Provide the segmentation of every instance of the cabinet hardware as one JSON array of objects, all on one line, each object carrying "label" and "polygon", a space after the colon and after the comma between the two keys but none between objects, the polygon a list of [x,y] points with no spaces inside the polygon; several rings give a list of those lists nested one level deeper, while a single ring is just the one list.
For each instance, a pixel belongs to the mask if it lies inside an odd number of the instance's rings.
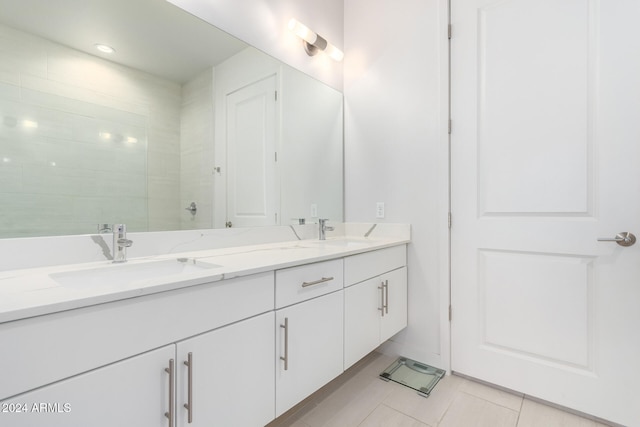
[{"label": "cabinet hardware", "polygon": [[303,282],[302,285],[303,288],[327,282],[335,279],[333,278],[335,277],[328,277],[326,278],[324,277],[320,279],[315,281],[309,282]]},{"label": "cabinet hardware", "polygon": [[389,289],[388,280],[385,280],[384,289],[385,287],[385,301],[383,306],[385,309],[385,314],[388,314],[389,298]]},{"label": "cabinet hardware", "polygon": [[193,361],[192,352],[188,353],[187,361],[182,362],[188,367],[188,391],[187,402],[184,406],[188,412],[188,423],[193,423]]},{"label": "cabinet hardware", "polygon": [[170,359],[169,364],[169,368],[165,368],[165,372],[169,373],[169,411],[164,414],[168,418],[169,422],[169,427],[174,427],[174,421],[173,423],[174,417],[174,359]]},{"label": "cabinet hardware", "polygon": [[381,313],[382,317],[384,317],[385,313],[385,301],[384,303],[385,297],[385,287],[383,282],[381,282],[381,286],[378,286],[377,289],[381,290],[381,307],[377,309],[382,312]]},{"label": "cabinet hardware", "polygon": [[289,360],[288,353],[288,318],[284,318],[284,323],[279,326],[284,329],[284,356],[279,357],[284,363],[284,371],[288,370],[288,364]]}]

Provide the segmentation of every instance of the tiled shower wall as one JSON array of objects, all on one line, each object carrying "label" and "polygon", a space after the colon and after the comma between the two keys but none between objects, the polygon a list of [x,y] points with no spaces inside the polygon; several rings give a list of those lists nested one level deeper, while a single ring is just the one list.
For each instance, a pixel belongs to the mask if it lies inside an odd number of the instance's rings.
[{"label": "tiled shower wall", "polygon": [[180,217],[183,230],[212,228],[213,208],[213,180],[215,179],[214,166],[211,161],[214,157],[214,113],[213,100],[214,68],[207,70],[182,86],[181,143],[181,153],[180,185],[181,207],[187,207],[194,201],[198,207],[195,216],[183,209]]},{"label": "tiled shower wall", "polygon": [[0,237],[23,237],[35,235],[81,234],[94,232],[97,223],[127,222],[131,231],[179,229],[182,210],[180,203],[180,119],[182,104],[181,85],[92,56],[4,26],[0,27]]}]

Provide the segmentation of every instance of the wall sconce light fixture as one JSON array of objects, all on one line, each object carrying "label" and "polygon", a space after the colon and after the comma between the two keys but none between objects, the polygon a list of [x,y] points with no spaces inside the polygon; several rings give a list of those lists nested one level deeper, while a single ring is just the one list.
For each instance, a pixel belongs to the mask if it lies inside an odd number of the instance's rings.
[{"label": "wall sconce light fixture", "polygon": [[319,51],[323,51],[332,58],[337,61],[341,61],[344,56],[343,52],[330,43],[325,39],[311,30],[307,27],[295,19],[291,19],[288,25],[289,29],[295,34],[302,39],[304,48],[306,52],[309,56],[315,56]]}]

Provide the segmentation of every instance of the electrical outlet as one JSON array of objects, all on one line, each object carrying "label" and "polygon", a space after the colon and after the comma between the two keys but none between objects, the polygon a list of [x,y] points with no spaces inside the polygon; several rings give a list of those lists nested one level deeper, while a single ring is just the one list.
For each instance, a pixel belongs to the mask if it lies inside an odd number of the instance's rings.
[{"label": "electrical outlet", "polygon": [[313,218],[317,218],[318,217],[318,213],[317,204],[311,204],[310,212],[310,216]]},{"label": "electrical outlet", "polygon": [[377,202],[376,207],[376,218],[384,218],[385,216],[385,203],[383,202]]}]

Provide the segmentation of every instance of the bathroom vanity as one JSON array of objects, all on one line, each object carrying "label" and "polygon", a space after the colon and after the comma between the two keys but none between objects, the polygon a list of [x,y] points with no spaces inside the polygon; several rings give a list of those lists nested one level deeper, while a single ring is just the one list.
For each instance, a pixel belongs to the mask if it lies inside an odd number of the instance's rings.
[{"label": "bathroom vanity", "polygon": [[[325,384],[407,325],[406,243],[410,242],[408,232],[395,237],[336,236],[324,241],[310,239],[251,245],[132,259],[125,265],[107,265],[103,262],[38,268],[4,273],[0,278],[0,338],[2,345],[0,352],[0,425],[23,426],[185,426],[189,425],[264,426]],[[95,276],[107,278],[94,280],[89,290],[81,282]],[[163,276],[146,272],[167,271]]]}]

